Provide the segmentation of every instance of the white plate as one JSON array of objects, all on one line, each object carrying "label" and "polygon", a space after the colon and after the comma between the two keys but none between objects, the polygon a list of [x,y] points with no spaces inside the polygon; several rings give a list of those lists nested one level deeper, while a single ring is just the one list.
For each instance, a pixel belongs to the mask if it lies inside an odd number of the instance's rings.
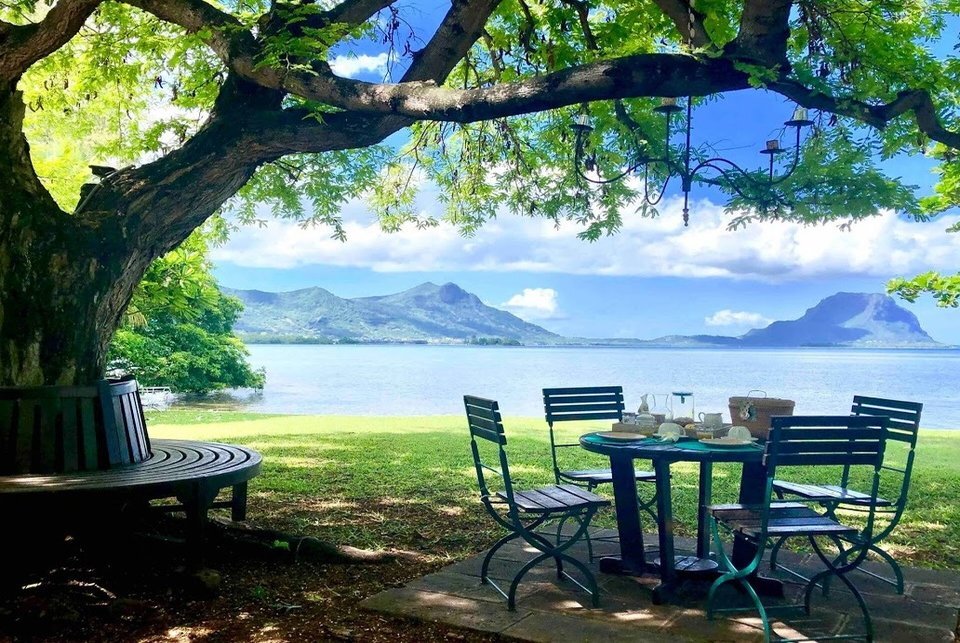
[{"label": "white plate", "polygon": [[748,440],[735,438],[724,437],[720,438],[712,438],[700,439],[699,442],[706,444],[710,446],[729,447],[744,446],[752,444],[756,442],[757,438],[752,438]]},{"label": "white plate", "polygon": [[608,432],[597,432],[596,435],[605,439],[626,440],[637,440],[646,439],[648,436],[636,433],[620,432],[606,431]]}]

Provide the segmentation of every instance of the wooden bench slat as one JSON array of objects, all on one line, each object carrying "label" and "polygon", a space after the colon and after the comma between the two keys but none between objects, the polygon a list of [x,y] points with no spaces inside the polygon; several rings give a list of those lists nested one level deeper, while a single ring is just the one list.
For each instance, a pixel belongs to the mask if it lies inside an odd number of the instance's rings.
[{"label": "wooden bench slat", "polygon": [[132,493],[139,489],[147,491],[154,488],[205,481],[211,484],[228,485],[255,477],[259,470],[263,458],[256,451],[241,446],[185,440],[154,440],[155,453],[149,460],[119,468],[84,471],[68,474],[29,474],[0,476],[0,498],[20,495],[116,491],[123,493]]},{"label": "wooden bench slat", "polygon": [[79,457],[80,453],[78,425],[78,400],[74,398],[67,398],[63,400],[61,411],[62,415],[62,430],[61,434],[62,454],[62,472],[72,472],[80,469],[80,462]]},{"label": "wooden bench slat", "polygon": [[32,400],[20,405],[18,411],[18,422],[14,434],[16,459],[15,460],[15,469],[19,471],[27,471],[31,469],[33,462],[34,431],[36,410],[35,405]]},{"label": "wooden bench slat", "polygon": [[60,398],[55,397],[39,400],[37,404],[37,424],[34,430],[39,442],[35,445],[36,453],[36,459],[33,465],[33,470],[40,472],[55,472],[58,468],[57,446],[58,438],[57,438],[60,410]]},{"label": "wooden bench slat", "polygon": [[78,399],[79,407],[78,416],[80,424],[82,450],[81,467],[85,470],[93,470],[98,468],[101,462],[106,460],[106,453],[101,454],[96,435],[91,428],[95,426],[96,416],[94,400],[85,398]]}]

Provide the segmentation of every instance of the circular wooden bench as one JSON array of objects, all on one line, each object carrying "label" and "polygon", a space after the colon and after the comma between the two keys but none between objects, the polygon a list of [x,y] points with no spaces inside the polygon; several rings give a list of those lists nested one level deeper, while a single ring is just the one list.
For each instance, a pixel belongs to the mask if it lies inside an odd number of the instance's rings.
[{"label": "circular wooden bench", "polygon": [[[92,387],[68,387],[0,388],[0,505],[35,510],[41,505],[86,504],[117,501],[176,498],[181,504],[159,507],[163,510],[184,510],[188,519],[188,544],[191,555],[202,559],[203,534],[210,508],[230,508],[233,520],[246,520],[247,481],[259,474],[262,460],[258,452],[241,446],[188,440],[151,440],[148,436],[136,381],[102,382]],[[233,492],[230,500],[216,502],[219,492],[229,487]]]},{"label": "circular wooden bench", "polygon": [[[0,504],[20,504],[35,507],[38,500],[51,503],[70,502],[85,503],[132,499],[147,500],[174,497],[182,504],[162,508],[168,510],[184,509],[188,519],[188,546],[191,556],[201,558],[207,514],[211,508],[230,508],[232,520],[246,520],[247,482],[260,472],[262,458],[256,451],[240,446],[208,442],[158,439],[151,442],[152,455],[143,461],[108,469],[46,474],[19,474],[0,477]],[[215,502],[219,491],[232,488],[231,500]]]}]

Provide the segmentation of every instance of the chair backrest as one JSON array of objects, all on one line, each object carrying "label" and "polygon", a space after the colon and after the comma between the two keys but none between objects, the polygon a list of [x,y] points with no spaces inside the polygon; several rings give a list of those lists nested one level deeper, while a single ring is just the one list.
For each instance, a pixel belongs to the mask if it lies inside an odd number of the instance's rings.
[{"label": "chair backrest", "polygon": [[[923,403],[871,397],[856,395],[853,399],[851,413],[858,416],[887,417],[887,439],[908,444],[908,450],[905,465],[901,468],[885,462],[883,469],[901,475],[901,486],[898,497],[894,503],[895,510],[899,513],[905,508],[913,465]],[[847,487],[848,471],[845,467],[841,485]]]},{"label": "chair backrest", "polygon": [[853,399],[851,413],[858,416],[887,417],[888,439],[907,443],[911,450],[915,449],[923,403],[869,397],[856,395]]},{"label": "chair backrest", "polygon": [[625,406],[622,386],[593,387],[546,388],[542,390],[545,416],[548,427],[555,477],[560,483],[560,470],[557,459],[556,448],[579,446],[579,443],[557,443],[554,433],[554,423],[568,421],[593,420],[621,420]]},{"label": "chair backrest", "polygon": [[[485,472],[497,475],[502,478],[505,495],[512,515],[516,513],[516,509],[506,453],[504,447],[507,442],[497,401],[468,395],[464,395],[464,402],[471,438],[471,448],[482,499],[486,502],[492,495],[487,483]],[[492,466],[484,462],[477,443],[478,439],[496,444],[498,457],[497,466]]]},{"label": "chair backrest", "polygon": [[[883,416],[773,416],[771,420],[772,426],[765,448],[764,461],[767,467],[767,487],[765,498],[768,506],[777,466],[861,466],[871,468],[874,473],[869,497],[876,501],[879,487],[879,474],[883,459],[887,436],[887,418]],[[875,510],[875,502],[870,502],[866,533],[872,533]]]}]

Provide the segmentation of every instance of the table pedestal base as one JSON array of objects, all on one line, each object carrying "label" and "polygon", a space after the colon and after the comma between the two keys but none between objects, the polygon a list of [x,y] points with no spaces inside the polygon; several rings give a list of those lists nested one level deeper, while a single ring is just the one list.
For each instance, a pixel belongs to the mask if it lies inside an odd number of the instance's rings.
[{"label": "table pedestal base", "polygon": [[[692,555],[676,555],[674,558],[674,568],[679,576],[701,577],[706,576],[711,576],[716,577],[719,566],[717,562],[709,558],[702,558]],[[661,561],[659,557],[653,561],[652,565],[655,569],[659,569],[661,565]]]},{"label": "table pedestal base", "polygon": [[636,562],[626,561],[616,556],[602,557],[598,564],[600,572],[609,574],[633,576],[639,576],[652,571],[651,565],[641,562]]}]

